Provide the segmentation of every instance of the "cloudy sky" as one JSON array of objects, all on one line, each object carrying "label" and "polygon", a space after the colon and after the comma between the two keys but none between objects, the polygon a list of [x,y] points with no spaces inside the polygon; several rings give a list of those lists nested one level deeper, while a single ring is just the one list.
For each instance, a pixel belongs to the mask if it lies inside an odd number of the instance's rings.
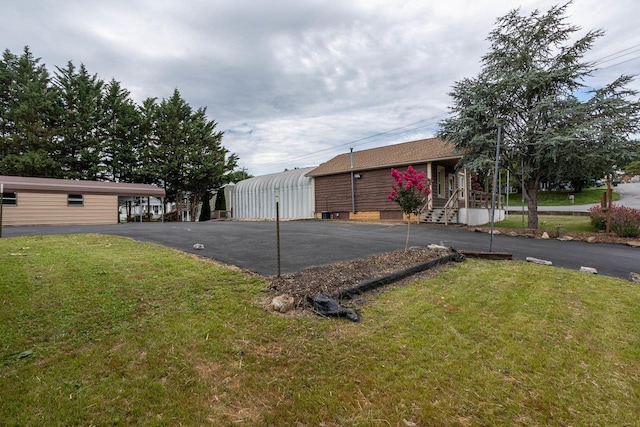
[{"label": "cloudy sky", "polygon": [[[477,75],[480,69],[480,58],[488,49],[486,37],[499,17],[518,7],[526,16],[536,8],[546,11],[555,1],[459,0],[343,0],[331,2],[315,0],[108,0],[1,0],[0,37],[4,48],[18,55],[26,45],[53,72],[56,66],[64,67],[69,60],[106,80],[119,80],[137,103],[148,97],[168,98],[176,87],[191,107],[206,107],[209,116],[225,134],[222,144],[240,157],[239,165],[255,176],[298,167],[315,166],[341,153],[433,136],[450,103],[448,93],[456,80]],[[585,59],[599,61],[601,69],[586,84],[596,88],[622,74],[637,74],[640,70],[640,3],[636,0],[574,0],[568,12],[570,22],[586,30],[599,28],[607,31]]]}]

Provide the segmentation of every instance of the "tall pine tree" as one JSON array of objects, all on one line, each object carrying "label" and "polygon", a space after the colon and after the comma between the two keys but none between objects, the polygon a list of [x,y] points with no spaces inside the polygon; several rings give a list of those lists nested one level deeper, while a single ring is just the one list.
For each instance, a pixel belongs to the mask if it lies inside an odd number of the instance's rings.
[{"label": "tall pine tree", "polygon": [[0,174],[42,177],[60,177],[60,168],[52,157],[53,143],[56,133],[53,117],[55,96],[55,91],[51,90],[49,74],[44,65],[40,64],[40,58],[34,58],[27,46],[21,55],[17,56],[5,49],[0,67],[0,155]]},{"label": "tall pine tree", "polygon": [[59,129],[59,136],[56,153],[66,178],[95,180],[102,179],[104,174],[103,153],[103,131],[101,127],[103,114],[102,107],[102,92],[103,82],[95,75],[90,75],[82,63],[78,70],[70,60],[65,68],[58,68],[54,82],[59,93],[56,105]]}]

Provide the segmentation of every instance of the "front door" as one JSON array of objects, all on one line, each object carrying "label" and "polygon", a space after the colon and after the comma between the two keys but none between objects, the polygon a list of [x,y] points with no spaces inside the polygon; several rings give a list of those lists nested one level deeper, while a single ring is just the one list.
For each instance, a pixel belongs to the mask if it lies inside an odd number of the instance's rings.
[{"label": "front door", "polygon": [[447,186],[448,184],[447,193],[447,198],[449,199],[453,196],[455,189],[456,184],[455,175],[453,174],[448,174],[448,179]]}]

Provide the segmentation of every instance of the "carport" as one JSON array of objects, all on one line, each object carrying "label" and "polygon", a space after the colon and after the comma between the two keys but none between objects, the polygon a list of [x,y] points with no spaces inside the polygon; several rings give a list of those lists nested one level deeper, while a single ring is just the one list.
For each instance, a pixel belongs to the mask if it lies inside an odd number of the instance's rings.
[{"label": "carport", "polygon": [[107,182],[9,176],[0,176],[1,197],[0,208],[0,226],[47,225],[86,225],[117,224],[119,220],[119,197],[157,197],[163,199],[165,195],[165,190],[156,186],[144,184]]}]

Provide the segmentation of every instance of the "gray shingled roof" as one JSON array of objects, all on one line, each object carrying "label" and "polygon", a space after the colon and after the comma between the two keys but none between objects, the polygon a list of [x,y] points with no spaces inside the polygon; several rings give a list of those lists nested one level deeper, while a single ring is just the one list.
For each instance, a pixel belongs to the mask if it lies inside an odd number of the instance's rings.
[{"label": "gray shingled roof", "polygon": [[361,170],[368,170],[389,167],[399,167],[439,160],[454,160],[462,157],[452,144],[437,138],[432,138],[358,151],[353,151],[353,170],[351,166],[350,153],[341,154],[322,164],[308,173],[307,176],[314,177]]},{"label": "gray shingled roof", "polygon": [[5,192],[17,192],[21,191],[36,192],[61,193],[94,194],[103,194],[123,196],[146,196],[165,197],[165,189],[151,185],[128,183],[120,183],[96,181],[89,181],[45,178],[24,177],[10,176],[0,176],[0,183],[2,183]]}]

